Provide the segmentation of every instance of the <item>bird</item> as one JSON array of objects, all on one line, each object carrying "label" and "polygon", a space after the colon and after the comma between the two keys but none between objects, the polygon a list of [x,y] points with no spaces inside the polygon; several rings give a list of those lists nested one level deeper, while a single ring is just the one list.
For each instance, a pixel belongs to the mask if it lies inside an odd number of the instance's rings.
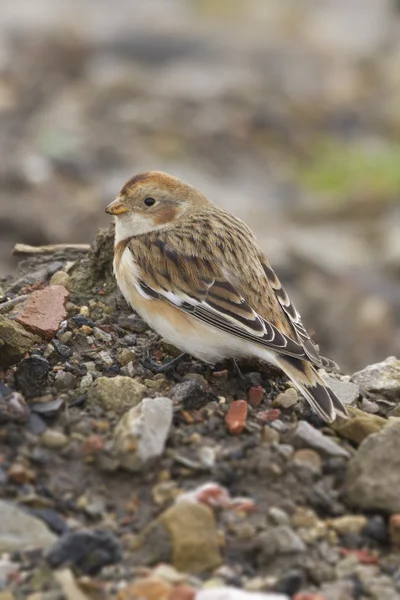
[{"label": "bird", "polygon": [[257,358],[281,369],[324,422],[334,422],[336,415],[347,416],[346,408],[316,370],[332,362],[322,357],[303,325],[300,315],[259,246],[253,232],[242,220],[215,204],[194,187],[171,175],[160,171],[148,171],[136,175],[126,182],[115,199],[104,210],[115,217],[114,271],[118,286],[126,300],[148,325],[172,345],[206,363],[215,364],[226,359]]}]

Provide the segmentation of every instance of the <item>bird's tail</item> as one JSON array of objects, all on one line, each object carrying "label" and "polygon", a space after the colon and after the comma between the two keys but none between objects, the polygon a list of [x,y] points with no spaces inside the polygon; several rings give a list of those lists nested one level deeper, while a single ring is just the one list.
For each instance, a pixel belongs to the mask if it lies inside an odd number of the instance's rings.
[{"label": "bird's tail", "polygon": [[316,413],[324,420],[328,422],[334,421],[337,414],[341,416],[348,417],[347,412],[345,407],[333,392],[323,381],[313,366],[309,363],[305,361],[287,356],[276,356],[276,363],[291,380],[309,403]]}]

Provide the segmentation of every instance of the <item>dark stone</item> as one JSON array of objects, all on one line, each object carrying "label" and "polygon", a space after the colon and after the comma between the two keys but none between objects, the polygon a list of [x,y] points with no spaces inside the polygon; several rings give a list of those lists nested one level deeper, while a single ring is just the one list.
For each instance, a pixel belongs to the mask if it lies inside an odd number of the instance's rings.
[{"label": "dark stone", "polygon": [[146,322],[137,315],[133,315],[131,316],[120,316],[118,319],[118,324],[120,327],[133,333],[141,334],[148,330],[149,328]]},{"label": "dark stone", "polygon": [[94,530],[92,531],[79,531],[69,532],[65,534],[50,548],[46,551],[45,556],[47,561],[52,568],[57,568],[63,565],[71,565],[77,568],[84,574],[93,575],[99,572],[101,568],[107,565],[113,564],[122,559],[121,550],[118,542],[114,535],[107,531],[101,530]]},{"label": "dark stone", "polygon": [[39,509],[32,509],[28,512],[33,515],[44,521],[51,530],[58,535],[63,535],[68,531],[68,527],[65,521],[54,509],[48,508],[41,508]]},{"label": "dark stone", "polygon": [[63,344],[58,340],[55,337],[52,341],[52,344],[59,355],[63,358],[68,358],[72,356],[73,352],[73,350],[69,347]]},{"label": "dark stone", "polygon": [[258,372],[250,372],[245,374],[243,378],[246,388],[253,387],[262,386],[262,377],[260,373]]},{"label": "dark stone", "polygon": [[50,364],[44,357],[37,355],[32,355],[32,356],[21,361],[15,374],[16,387],[21,390],[25,397],[28,398],[43,395],[48,381],[48,377],[50,370]]},{"label": "dark stone", "polygon": [[79,327],[85,326],[94,327],[94,322],[88,318],[83,315],[79,314],[72,317],[73,322]]},{"label": "dark stone", "polygon": [[375,515],[370,517],[367,524],[362,533],[366,536],[375,541],[382,544],[388,544],[389,540],[388,529],[387,524],[385,518],[381,515]]},{"label": "dark stone", "polygon": [[295,594],[304,586],[306,581],[306,577],[303,571],[299,569],[294,569],[289,571],[281,577],[273,589],[278,593],[285,594],[291,597]]},{"label": "dark stone", "polygon": [[179,402],[185,410],[198,410],[210,402],[214,401],[218,401],[218,398],[204,378],[200,376],[196,376],[187,379],[175,385],[171,390],[171,397],[174,402]]}]

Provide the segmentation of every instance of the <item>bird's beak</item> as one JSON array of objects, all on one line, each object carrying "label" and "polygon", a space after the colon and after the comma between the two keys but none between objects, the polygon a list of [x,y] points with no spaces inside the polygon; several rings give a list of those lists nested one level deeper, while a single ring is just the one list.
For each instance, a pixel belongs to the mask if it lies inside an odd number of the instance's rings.
[{"label": "bird's beak", "polygon": [[121,198],[118,197],[113,201],[106,207],[105,212],[111,215],[117,216],[127,212],[128,210],[127,206],[125,205],[121,199]]}]

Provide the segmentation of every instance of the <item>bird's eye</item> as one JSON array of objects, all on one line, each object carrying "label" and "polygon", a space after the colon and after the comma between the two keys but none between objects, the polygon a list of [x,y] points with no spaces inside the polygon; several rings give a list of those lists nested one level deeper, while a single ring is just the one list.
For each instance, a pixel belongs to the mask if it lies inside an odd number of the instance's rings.
[{"label": "bird's eye", "polygon": [[144,200],[144,204],[148,207],[153,206],[155,203],[156,202],[155,199],[149,197]]}]

